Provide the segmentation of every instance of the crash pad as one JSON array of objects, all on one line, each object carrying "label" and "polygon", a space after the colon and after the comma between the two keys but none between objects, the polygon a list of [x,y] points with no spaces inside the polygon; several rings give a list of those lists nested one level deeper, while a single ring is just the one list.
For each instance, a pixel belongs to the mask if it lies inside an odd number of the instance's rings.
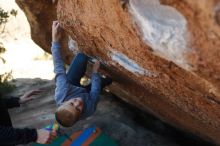
[{"label": "crash pad", "polygon": [[[47,146],[104,146],[102,145],[109,146],[117,146],[117,143],[111,138],[102,132],[100,128],[96,127],[89,127],[91,128],[87,128],[87,129],[75,132],[74,132],[70,135],[61,135],[56,138],[51,144],[45,145]],[[33,144],[33,146],[45,146],[41,144],[40,144]]]}]

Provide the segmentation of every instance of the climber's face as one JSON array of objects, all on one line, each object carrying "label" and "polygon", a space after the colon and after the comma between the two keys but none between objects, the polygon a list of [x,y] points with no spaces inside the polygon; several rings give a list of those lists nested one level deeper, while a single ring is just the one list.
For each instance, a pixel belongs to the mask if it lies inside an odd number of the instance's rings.
[{"label": "climber's face", "polygon": [[83,107],[84,104],[82,99],[80,98],[74,98],[72,99],[71,99],[63,103],[59,108],[65,109],[66,110],[70,112],[74,112],[77,111],[78,113],[82,113]]}]

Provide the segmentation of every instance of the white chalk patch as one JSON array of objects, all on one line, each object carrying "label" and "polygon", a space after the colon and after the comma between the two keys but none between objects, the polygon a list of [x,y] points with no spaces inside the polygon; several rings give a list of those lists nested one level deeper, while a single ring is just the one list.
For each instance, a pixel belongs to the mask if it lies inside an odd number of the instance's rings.
[{"label": "white chalk patch", "polygon": [[187,61],[184,56],[188,52],[187,43],[187,22],[183,15],[182,15],[175,9],[169,6],[161,5],[159,0],[130,0],[130,11],[134,17],[135,21],[140,28],[142,32],[143,36],[143,40],[153,49],[156,54],[168,60],[170,60],[179,65],[187,69]]},{"label": "white chalk patch", "polygon": [[125,55],[115,51],[113,51],[110,54],[110,58],[111,56],[112,60],[116,62],[127,70],[137,75],[137,74],[141,75],[150,76],[148,77],[153,77],[157,76],[156,74],[151,72],[151,71],[145,69],[139,66],[137,63],[130,59],[126,56]]},{"label": "white chalk patch", "polygon": [[73,52],[74,53],[78,52],[79,50],[77,42],[74,40],[69,36],[68,45],[69,50]]}]

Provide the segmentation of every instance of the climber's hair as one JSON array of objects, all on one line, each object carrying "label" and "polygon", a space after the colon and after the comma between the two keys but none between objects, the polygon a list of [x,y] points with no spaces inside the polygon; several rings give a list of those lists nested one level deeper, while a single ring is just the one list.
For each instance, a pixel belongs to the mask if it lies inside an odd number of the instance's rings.
[{"label": "climber's hair", "polygon": [[64,127],[70,127],[74,125],[79,119],[80,117],[80,113],[76,110],[72,112],[69,111],[63,108],[58,108],[55,114],[56,121],[61,125]]}]

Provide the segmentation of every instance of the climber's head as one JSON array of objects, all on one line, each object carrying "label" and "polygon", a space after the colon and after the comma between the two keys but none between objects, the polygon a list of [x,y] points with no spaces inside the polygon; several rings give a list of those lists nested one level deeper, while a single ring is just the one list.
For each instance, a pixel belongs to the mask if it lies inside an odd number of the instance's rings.
[{"label": "climber's head", "polygon": [[64,102],[64,103],[59,106],[55,114],[56,119],[59,124],[65,127],[70,127],[74,125],[79,119],[83,109],[83,104],[84,106],[83,100],[80,98],[74,98],[69,100]]}]

